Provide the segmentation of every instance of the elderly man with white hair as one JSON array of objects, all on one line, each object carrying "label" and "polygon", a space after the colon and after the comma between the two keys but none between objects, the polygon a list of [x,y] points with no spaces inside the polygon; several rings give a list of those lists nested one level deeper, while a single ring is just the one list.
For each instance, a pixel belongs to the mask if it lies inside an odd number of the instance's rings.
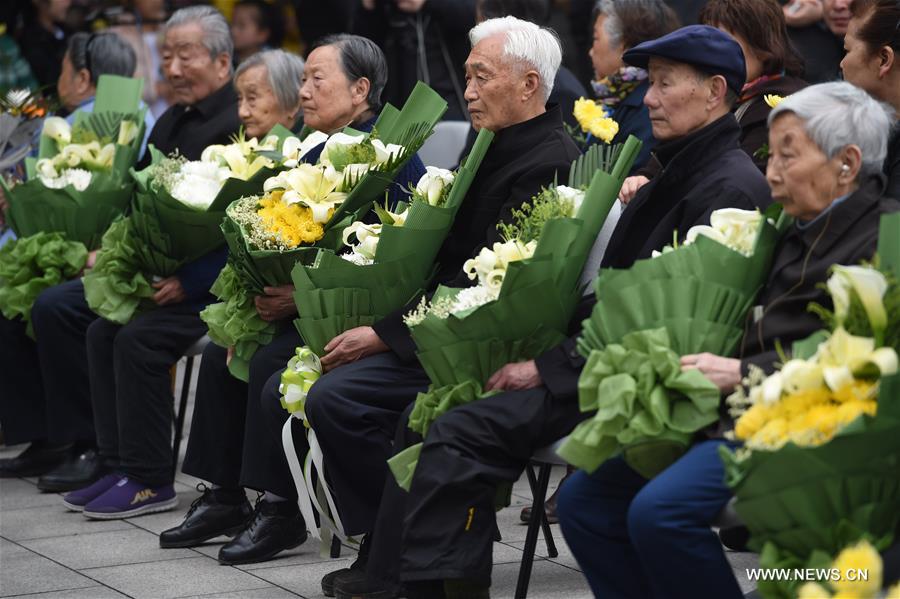
[{"label": "elderly man with white hair", "polygon": [[[463,262],[483,247],[501,239],[495,226],[556,178],[565,176],[572,161],[580,152],[565,132],[559,107],[544,107],[563,53],[554,32],[511,17],[486,21],[470,31],[472,49],[466,63],[467,85],[465,96],[475,128],[486,128],[496,134],[436,261],[441,265],[431,285],[446,284],[460,273]],[[370,327],[360,327],[341,334],[328,345],[322,363],[327,372],[310,391],[305,411],[319,439],[337,504],[347,533],[355,536],[373,532],[382,489],[389,472],[385,461],[390,457],[392,436],[403,412],[428,385],[428,378],[415,358],[415,347],[402,320],[403,309]],[[266,383],[261,400],[271,419],[272,435],[277,438],[285,416],[278,402],[279,372]],[[354,578],[363,571],[370,542],[366,541],[356,567],[340,574]],[[335,573],[322,580],[326,595],[334,593]]]},{"label": "elderly man with white hair", "polygon": [[[823,285],[833,264],[853,265],[872,258],[876,250],[881,215],[900,210],[898,201],[882,197],[883,179],[881,173],[891,121],[887,108],[847,82],[834,82],[808,87],[785,99],[769,116],[769,161],[766,175],[774,197],[795,220],[779,243],[767,282],[756,299],[760,316],[747,330],[738,357],[722,357],[706,354],[683,356],[682,369],[698,369],[726,394],[734,390],[751,365],[773,372],[779,345],[784,348],[822,328],[822,322],[806,308],[812,301],[832,310],[831,299]],[[743,595],[711,524],[731,498],[718,450],[727,441],[720,435],[734,425],[725,416],[715,431],[651,481],[640,476],[619,457],[605,462],[591,476],[580,470],[562,488],[557,508],[563,533],[596,597],[651,597],[740,599]]]}]

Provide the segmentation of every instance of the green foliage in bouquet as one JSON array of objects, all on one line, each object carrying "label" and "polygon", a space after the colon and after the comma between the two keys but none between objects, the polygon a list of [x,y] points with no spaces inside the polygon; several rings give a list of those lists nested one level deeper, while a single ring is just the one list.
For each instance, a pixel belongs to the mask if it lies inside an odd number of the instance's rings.
[{"label": "green foliage in bouquet", "polygon": [[[744,254],[701,234],[695,241],[646,260],[638,260],[630,269],[604,269],[594,283],[598,300],[590,318],[585,320],[577,349],[588,360],[579,380],[579,404],[582,412],[595,412],[593,417],[579,424],[558,451],[570,463],[591,472],[613,455],[621,454],[633,468],[648,479],[656,475],[686,451],[694,433],[718,420],[718,389],[700,374],[677,375],[672,370],[681,355],[704,352],[728,356],[733,352],[742,335],[744,318],[766,278],[779,235],[786,223],[773,224],[781,209],[777,205],[761,217],[751,255]],[[679,385],[671,384],[674,375]]]},{"label": "green foliage in bouquet", "polygon": [[[428,391],[418,395],[409,423],[410,428],[424,436],[433,421],[454,407],[475,401],[484,395],[483,386],[491,375],[507,363],[531,359],[558,343],[565,337],[573,310],[582,293],[578,282],[589,252],[611,209],[623,181],[642,145],[636,138],[630,136],[623,148],[615,151],[615,161],[609,160],[607,150],[595,146],[573,163],[568,183],[570,188],[585,190],[581,205],[575,217],[542,219],[554,216],[554,211],[545,207],[544,192],[529,207],[519,211],[507,231],[512,234],[534,235],[539,223],[541,227],[532,257],[509,262],[496,299],[459,312],[442,309],[468,290],[439,287],[431,301],[433,308],[430,312],[420,310],[408,323],[418,350],[416,355],[432,382]],[[408,489],[421,448],[420,444],[402,451],[389,460],[390,468],[401,487]]]}]

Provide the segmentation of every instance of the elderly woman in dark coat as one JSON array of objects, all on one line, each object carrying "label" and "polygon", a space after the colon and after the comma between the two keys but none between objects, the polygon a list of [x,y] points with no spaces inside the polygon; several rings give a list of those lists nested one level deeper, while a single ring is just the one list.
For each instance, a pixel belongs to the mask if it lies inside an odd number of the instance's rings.
[{"label": "elderly woman in dark coat", "polygon": [[[821,328],[821,323],[805,309],[811,300],[830,307],[830,299],[820,287],[833,263],[854,264],[872,257],[876,249],[879,221],[882,214],[900,210],[900,203],[882,198],[881,168],[885,157],[890,122],[889,109],[849,83],[837,82],[808,87],[782,102],[769,116],[769,144],[772,152],[766,175],[774,197],[796,221],[780,242],[769,278],[758,299],[760,316],[747,330],[740,359],[703,354],[683,356],[682,367],[699,369],[725,393],[734,389],[751,362],[771,372],[777,359],[773,349],[778,340],[785,347]],[[731,497],[717,452],[724,439],[712,439],[695,444],[682,458],[649,482],[618,458],[607,461],[591,476],[580,470],[563,486],[557,510],[565,537],[596,596],[642,596],[742,598],[742,594],[718,540],[710,525]]]}]

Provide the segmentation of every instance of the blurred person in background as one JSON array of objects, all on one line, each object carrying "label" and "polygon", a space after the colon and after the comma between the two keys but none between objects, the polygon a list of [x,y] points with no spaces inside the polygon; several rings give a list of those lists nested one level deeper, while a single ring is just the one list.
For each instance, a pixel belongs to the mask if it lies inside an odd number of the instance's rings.
[{"label": "blurred person in background", "polygon": [[266,49],[277,48],[281,46],[284,30],[283,15],[279,14],[278,7],[264,0],[240,0],[234,7],[231,19],[231,32],[235,49],[234,63],[238,65],[250,56]]},{"label": "blurred person in background", "polygon": [[109,29],[127,41],[133,49],[137,58],[137,68],[134,76],[145,80],[142,98],[155,117],[159,117],[174,101],[171,89],[162,73],[160,48],[162,44],[161,29],[167,17],[165,0],[131,0],[117,20],[117,24]]},{"label": "blurred person in background", "polygon": [[376,41],[381,47],[387,58],[390,77],[385,91],[384,100],[400,107],[419,79],[429,85],[447,101],[448,109],[443,118],[449,120],[467,120],[463,66],[469,51],[467,33],[475,24],[475,0],[365,0],[361,0],[353,19],[352,32]]},{"label": "blurred person in background", "polygon": [[810,84],[832,81],[841,77],[839,64],[844,55],[842,41],[847,29],[850,0],[794,0],[784,6],[783,10],[787,20],[789,38],[797,51],[804,61],[803,79]]},{"label": "blurred person in background", "polygon": [[31,4],[27,5],[24,17],[25,25],[18,40],[24,57],[29,63],[40,85],[54,84],[59,76],[63,56],[66,50],[67,33],[62,26],[71,3],[71,0],[31,0]]},{"label": "blurred person in background", "polygon": [[[897,60],[900,49],[900,4],[895,0],[854,0],[850,6],[851,14],[844,41],[846,55],[840,65],[846,80],[863,89],[877,99],[893,107],[895,120],[900,112],[900,65]],[[895,123],[888,144],[887,157],[884,164],[884,172],[887,178],[885,196],[900,200],[900,127]]]}]

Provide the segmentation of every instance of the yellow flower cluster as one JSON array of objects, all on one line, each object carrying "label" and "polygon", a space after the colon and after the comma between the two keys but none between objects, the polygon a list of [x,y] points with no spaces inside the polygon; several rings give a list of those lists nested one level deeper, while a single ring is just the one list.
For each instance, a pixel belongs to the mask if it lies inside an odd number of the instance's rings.
[{"label": "yellow flower cluster", "polygon": [[[880,595],[883,578],[883,560],[878,551],[867,540],[862,540],[857,543],[844,548],[833,561],[832,568],[835,572],[834,579],[828,581],[828,588],[819,583],[807,582],[798,589],[797,599],[873,599]],[[887,591],[885,599],[897,599],[900,585],[896,585]]]},{"label": "yellow flower cluster", "polygon": [[781,96],[773,94],[766,94],[763,98],[765,103],[771,108],[777,107],[785,98]]},{"label": "yellow flower cluster", "polygon": [[283,190],[277,190],[269,193],[259,201],[259,208],[257,213],[261,220],[263,225],[272,235],[277,237],[289,248],[295,248],[302,244],[312,244],[324,237],[324,228],[322,224],[315,221],[311,209],[298,203],[288,204],[282,201]]},{"label": "yellow flower cluster", "polygon": [[608,117],[604,108],[600,105],[591,100],[581,98],[575,102],[573,113],[583,132],[588,133],[609,144],[618,132],[619,128],[619,124],[613,119]]},{"label": "yellow flower cluster", "polygon": [[750,449],[777,450],[789,442],[806,447],[819,446],[831,440],[839,430],[862,414],[874,415],[877,409],[877,383],[856,379],[833,392],[825,386],[788,393],[773,404],[762,401],[756,403],[739,418],[735,425],[735,437],[743,441]]}]

